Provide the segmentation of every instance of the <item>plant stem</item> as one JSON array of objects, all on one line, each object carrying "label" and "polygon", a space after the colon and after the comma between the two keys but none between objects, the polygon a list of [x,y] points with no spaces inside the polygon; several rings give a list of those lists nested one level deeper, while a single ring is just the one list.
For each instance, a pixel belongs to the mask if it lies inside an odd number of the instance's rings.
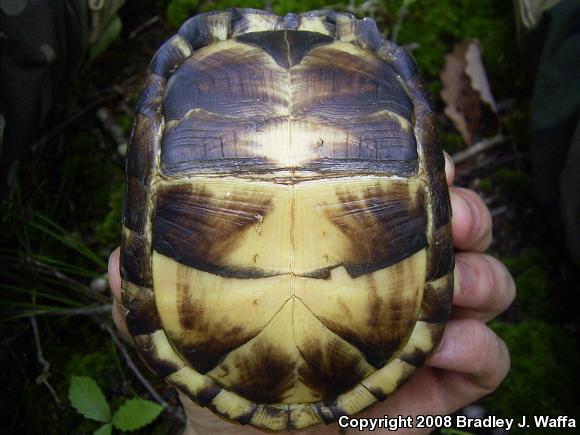
[{"label": "plant stem", "polygon": [[146,389],[154,400],[165,408],[176,418],[185,424],[186,419],[184,415],[178,410],[168,404],[159,394],[147,380],[135,364],[124,344],[110,325],[104,325],[104,327],[110,335],[113,341],[123,356],[127,364],[127,365]]},{"label": "plant stem", "polygon": [[104,304],[104,305],[82,308],[53,309],[47,310],[41,310],[29,313],[27,314],[30,316],[58,316],[81,315],[93,315],[110,314],[112,308],[112,304]]}]

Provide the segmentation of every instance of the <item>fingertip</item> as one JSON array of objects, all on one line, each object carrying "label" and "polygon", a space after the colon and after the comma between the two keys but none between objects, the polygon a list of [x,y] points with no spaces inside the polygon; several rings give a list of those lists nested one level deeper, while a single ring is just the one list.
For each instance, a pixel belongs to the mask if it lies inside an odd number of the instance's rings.
[{"label": "fingertip", "polygon": [[447,183],[450,187],[453,184],[455,176],[455,165],[451,157],[448,153],[444,151],[445,163],[445,171]]},{"label": "fingertip", "polygon": [[478,194],[468,189],[463,188],[451,187],[452,221],[452,227],[453,241],[455,246],[460,249],[479,252],[483,252],[490,246],[492,239],[492,219],[488,208]]},{"label": "fingertip", "polygon": [[510,359],[508,347],[497,334],[481,322],[473,319],[463,319],[459,320],[451,320],[447,325],[439,346],[425,363],[432,367],[457,372],[468,376],[472,383],[489,392],[493,391],[506,377],[510,367]]},{"label": "fingertip", "polygon": [[473,218],[471,209],[464,198],[459,194],[457,188],[453,188],[450,192],[450,197],[452,209],[452,234],[454,245],[455,245],[461,248],[468,242],[470,238]]},{"label": "fingertip", "polygon": [[120,249],[118,246],[111,254],[109,258],[108,267],[109,284],[112,292],[114,296],[117,300],[121,300],[121,287],[120,264]]}]

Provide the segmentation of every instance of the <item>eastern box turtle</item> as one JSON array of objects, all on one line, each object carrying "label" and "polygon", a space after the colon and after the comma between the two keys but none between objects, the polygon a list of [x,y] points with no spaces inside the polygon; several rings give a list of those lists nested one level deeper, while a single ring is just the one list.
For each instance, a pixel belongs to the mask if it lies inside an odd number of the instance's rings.
[{"label": "eastern box turtle", "polygon": [[124,206],[121,266],[126,320],[140,355],[150,369],[189,396],[195,402],[232,421],[271,431],[295,430],[357,413],[396,390],[425,360],[441,337],[451,306],[454,258],[450,230],[450,205],[444,170],[444,161],[425,84],[408,52],[382,37],[372,19],[357,20],[349,14],[324,11],[279,16],[258,10],[234,9],[191,17],[155,54],[140,98],[127,159],[127,192]]}]

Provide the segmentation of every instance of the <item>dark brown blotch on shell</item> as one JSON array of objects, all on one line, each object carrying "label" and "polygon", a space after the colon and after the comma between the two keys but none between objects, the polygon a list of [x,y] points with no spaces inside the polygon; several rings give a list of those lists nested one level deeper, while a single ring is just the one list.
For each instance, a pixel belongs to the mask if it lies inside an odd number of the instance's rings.
[{"label": "dark brown blotch on shell", "polygon": [[326,424],[328,424],[336,421],[342,416],[349,415],[338,405],[336,400],[327,400],[325,401],[321,401],[315,404],[315,408],[318,414]]},{"label": "dark brown blotch on shell", "polygon": [[259,331],[254,333],[249,334],[245,332],[239,327],[235,327],[219,329],[210,329],[201,304],[195,303],[190,303],[191,307],[186,308],[182,305],[180,308],[179,318],[183,325],[191,326],[191,330],[195,329],[197,332],[208,331],[205,340],[198,342],[192,344],[179,336],[171,336],[171,340],[177,349],[193,368],[194,368],[200,373],[204,374],[216,367],[225,357],[228,353],[244,344],[256,336]]},{"label": "dark brown blotch on shell", "polygon": [[315,340],[305,341],[300,347],[300,354],[307,364],[300,367],[299,371],[300,379],[322,398],[334,398],[351,389],[362,380],[367,373],[361,366],[360,355],[342,340],[335,338],[328,341],[323,349],[320,342]]},{"label": "dark brown blotch on shell", "polygon": [[[157,201],[153,218],[153,249],[162,254],[180,263],[200,270],[219,274],[221,270],[227,275],[228,270],[232,275],[237,272],[223,260],[237,247],[242,235],[253,225],[258,222],[258,215],[262,219],[267,215],[271,206],[271,198],[265,194],[248,195],[232,194],[226,198],[216,198],[204,186],[175,185],[163,186],[157,193]],[[259,275],[254,268],[237,270],[239,277],[253,278]]]},{"label": "dark brown blotch on shell", "polygon": [[231,390],[251,401],[256,403],[267,404],[280,403],[284,398],[286,393],[294,387],[294,362],[290,355],[280,346],[270,343],[255,342],[252,346],[251,356],[248,360],[245,356],[235,355],[233,364],[239,373],[236,383],[231,386]]},{"label": "dark brown blotch on shell", "polygon": [[[292,109],[295,116],[312,116],[324,123],[335,121],[349,130],[360,125],[360,131],[368,130],[370,135],[378,126],[366,129],[366,123],[373,121],[373,114],[384,111],[392,112],[410,122],[413,117],[413,103],[398,79],[394,68],[374,54],[361,49],[359,53],[352,53],[341,49],[334,44],[315,48],[304,58],[302,63],[296,66],[295,79],[293,83],[295,98]],[[307,92],[308,98],[297,98]],[[385,138],[385,146],[389,142]]]},{"label": "dark brown blotch on shell", "polygon": [[[432,352],[432,349],[425,351],[417,347],[416,347],[406,352],[402,353],[397,356],[400,360],[417,368],[422,367],[425,361]],[[435,345],[439,342],[443,333],[445,325],[441,324],[432,323],[427,325],[430,335],[430,341]]]},{"label": "dark brown blotch on shell", "polygon": [[324,207],[324,213],[351,242],[351,255],[343,264],[350,275],[356,277],[373,272],[399,262],[426,247],[426,218],[422,190],[418,191],[415,199],[411,197],[406,183],[390,184],[387,190],[378,184],[367,187],[362,198],[344,188],[337,192],[340,208]]},{"label": "dark brown blotch on shell", "polygon": [[367,278],[368,286],[368,298],[367,329],[356,329],[346,322],[338,322],[331,318],[317,316],[320,321],[333,332],[361,351],[369,364],[378,369],[382,367],[401,347],[411,333],[415,322],[414,305],[412,298],[406,301],[399,295],[393,294],[386,300],[379,296],[377,285],[380,285],[370,274]]},{"label": "dark brown blotch on shell", "polygon": [[144,237],[133,231],[128,232],[124,231],[122,237],[122,244],[120,258],[120,272],[123,279],[143,287],[152,288],[151,254],[148,245],[145,240]]},{"label": "dark brown blotch on shell", "polygon": [[223,388],[216,383],[210,382],[198,391],[195,397],[197,402],[200,406],[205,407],[209,405],[213,400],[223,389]]},{"label": "dark brown blotch on shell", "polygon": [[231,419],[234,419],[241,424],[244,425],[248,424],[250,422],[258,407],[258,405],[252,403],[247,411],[237,417]]},{"label": "dark brown blotch on shell", "polygon": [[[175,347],[191,366],[204,375],[219,364],[229,352],[241,346],[257,335],[259,331],[248,332],[237,326],[223,326],[228,324],[227,319],[209,319],[204,304],[194,297],[195,293],[195,281],[191,279],[187,268],[178,268],[177,290],[176,297],[178,320],[183,331],[172,332],[168,331],[169,338]],[[187,339],[188,331],[196,331],[198,337],[203,336],[203,340],[192,342]]]},{"label": "dark brown blotch on shell", "polygon": [[379,401],[384,401],[387,396],[387,394],[381,388],[377,387],[373,387],[369,388],[365,388]]},{"label": "dark brown blotch on shell", "polygon": [[280,66],[284,68],[288,68],[299,63],[306,54],[315,47],[333,42],[333,38],[329,36],[314,32],[301,32],[289,30],[287,31],[276,31],[254,32],[245,34],[238,37],[237,40],[244,43],[259,47],[268,53],[276,62]]}]

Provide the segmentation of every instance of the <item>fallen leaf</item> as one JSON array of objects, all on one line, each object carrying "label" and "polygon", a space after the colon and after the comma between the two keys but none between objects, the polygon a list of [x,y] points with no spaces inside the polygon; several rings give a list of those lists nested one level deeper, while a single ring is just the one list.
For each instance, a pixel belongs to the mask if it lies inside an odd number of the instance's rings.
[{"label": "fallen leaf", "polygon": [[443,86],[440,96],[445,103],[444,113],[451,120],[466,144],[470,145],[484,138],[497,133],[499,125],[496,106],[482,61],[479,45],[476,41],[468,40],[456,45],[453,52],[445,56],[445,65],[440,75]]}]

